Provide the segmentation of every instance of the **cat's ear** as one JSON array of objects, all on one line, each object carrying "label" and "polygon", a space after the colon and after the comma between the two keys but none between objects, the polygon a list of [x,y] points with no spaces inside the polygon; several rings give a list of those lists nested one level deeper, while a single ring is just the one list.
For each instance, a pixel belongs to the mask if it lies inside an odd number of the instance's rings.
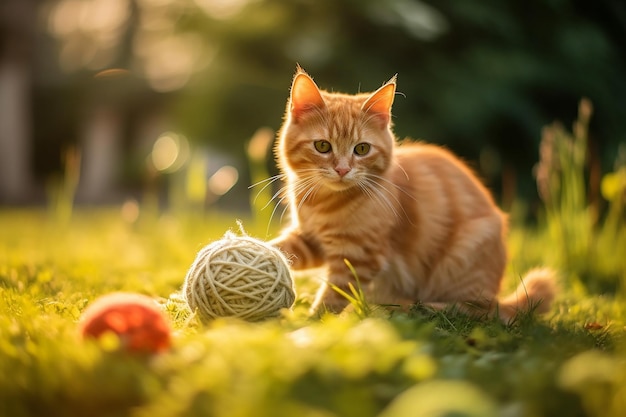
[{"label": "cat's ear", "polygon": [[291,89],[290,104],[290,111],[293,118],[297,121],[306,113],[315,109],[320,109],[325,107],[325,103],[317,86],[311,77],[298,67],[298,70],[294,78]]},{"label": "cat's ear", "polygon": [[391,108],[394,100],[396,88],[396,80],[397,76],[395,76],[372,94],[365,102],[362,106],[363,111],[377,118],[385,127],[389,124],[391,117]]}]

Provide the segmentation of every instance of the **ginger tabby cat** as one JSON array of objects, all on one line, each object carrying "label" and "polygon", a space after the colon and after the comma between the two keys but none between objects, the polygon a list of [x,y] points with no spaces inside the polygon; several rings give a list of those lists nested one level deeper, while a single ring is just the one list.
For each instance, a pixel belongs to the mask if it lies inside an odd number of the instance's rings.
[{"label": "ginger tabby cat", "polygon": [[[310,76],[299,67],[293,81],[285,118],[276,148],[278,163],[286,179],[287,198],[292,224],[272,243],[288,254],[294,269],[306,269],[326,265],[328,282],[344,290],[356,280],[344,260],[348,260],[355,269],[368,301],[384,304],[396,304],[406,307],[419,302],[441,309],[454,304],[462,311],[475,315],[496,314],[505,322],[511,321],[517,312],[535,308],[537,312],[547,312],[555,292],[552,271],[539,268],[528,273],[516,292],[504,298],[497,299],[507,259],[505,245],[506,217],[496,206],[489,192],[466,165],[442,147],[420,143],[398,143],[391,129],[391,109],[396,89],[395,77],[374,92],[351,95],[327,92],[319,89]],[[312,308],[323,306],[332,311],[339,311],[347,305],[347,300],[327,285],[322,285]]]}]

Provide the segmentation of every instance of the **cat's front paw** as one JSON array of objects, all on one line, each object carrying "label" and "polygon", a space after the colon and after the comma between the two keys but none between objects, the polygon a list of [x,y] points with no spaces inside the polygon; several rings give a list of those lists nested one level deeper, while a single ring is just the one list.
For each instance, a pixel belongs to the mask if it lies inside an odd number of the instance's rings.
[{"label": "cat's front paw", "polygon": [[347,307],[349,303],[347,299],[343,296],[335,291],[331,289],[327,289],[322,293],[317,296],[311,308],[311,312],[318,314],[326,312],[339,313]]}]

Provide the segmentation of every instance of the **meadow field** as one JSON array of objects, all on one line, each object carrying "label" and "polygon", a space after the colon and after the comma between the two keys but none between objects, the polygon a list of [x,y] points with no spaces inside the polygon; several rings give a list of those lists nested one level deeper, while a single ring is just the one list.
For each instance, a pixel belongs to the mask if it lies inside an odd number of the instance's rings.
[{"label": "meadow field", "polygon": [[[70,221],[61,222],[48,210],[0,210],[0,415],[5,416],[321,416],[623,416],[626,412],[626,305],[623,291],[624,270],[608,271],[597,266],[598,274],[618,281],[610,292],[599,293],[577,272],[561,271],[561,291],[551,312],[543,317],[524,316],[508,327],[495,320],[471,319],[453,312],[434,312],[418,306],[408,313],[368,306],[338,315],[308,316],[308,306],[317,283],[315,274],[296,275],[297,301],[292,311],[285,311],[281,317],[254,324],[225,318],[206,325],[200,324],[177,297],[187,270],[198,250],[230,229],[237,230],[234,214],[140,216],[130,223],[118,208],[75,211]],[[147,358],[117,353],[115,343],[87,343],[79,339],[76,326],[83,310],[98,296],[119,290],[154,296],[171,320],[174,331],[173,347],[168,352]],[[546,229],[514,226],[509,241],[511,260],[504,290],[512,289],[523,272],[534,265],[555,263],[557,248]],[[623,265],[624,245],[602,253],[603,261],[592,265]],[[243,218],[249,234],[264,238],[267,230]]]}]

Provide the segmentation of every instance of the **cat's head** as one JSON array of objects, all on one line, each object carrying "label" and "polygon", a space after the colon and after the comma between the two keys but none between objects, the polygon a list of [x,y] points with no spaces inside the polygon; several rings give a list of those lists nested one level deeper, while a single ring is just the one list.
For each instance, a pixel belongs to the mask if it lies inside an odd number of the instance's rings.
[{"label": "cat's head", "polygon": [[314,179],[321,186],[335,190],[344,190],[355,186],[373,176],[380,175],[387,169],[390,163],[395,139],[391,131],[391,110],[396,88],[395,77],[373,93],[362,93],[354,95],[327,92],[319,89],[310,76],[298,68],[292,84],[290,97],[287,106],[285,121],[281,130],[277,151],[281,167],[290,175]]}]

